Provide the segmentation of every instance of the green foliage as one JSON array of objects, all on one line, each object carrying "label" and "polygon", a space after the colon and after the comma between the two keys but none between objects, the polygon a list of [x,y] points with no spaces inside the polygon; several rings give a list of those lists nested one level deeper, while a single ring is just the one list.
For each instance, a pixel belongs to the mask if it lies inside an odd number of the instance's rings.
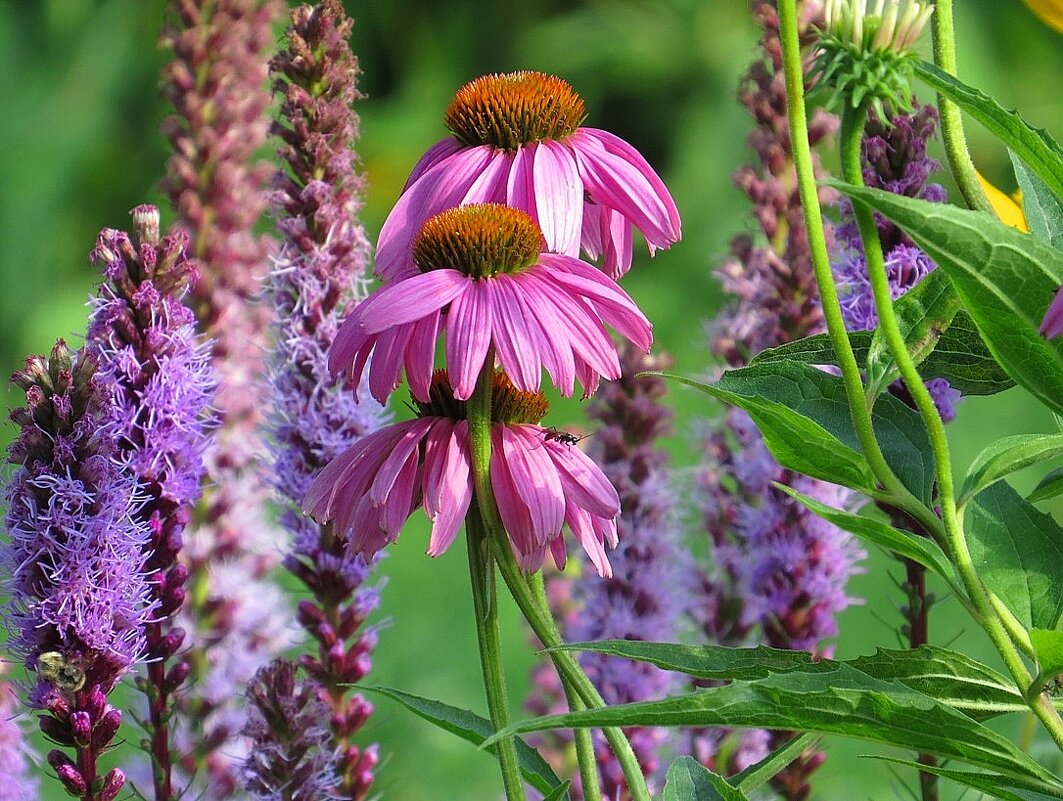
[{"label": "green foliage", "polygon": [[[1063,632],[1056,630],[1047,630],[1035,628],[1029,631],[1030,639],[1034,654],[1038,664],[1038,674],[1027,695],[1032,697],[1041,691],[1045,684],[1054,679],[1063,675]],[[1058,694],[1058,689],[1054,691]]]},{"label": "green foliage", "polygon": [[969,314],[961,310],[954,317],[934,348],[919,367],[920,374],[927,378],[946,378],[951,386],[966,395],[992,395],[1013,387],[1015,383],[994,358]]},{"label": "green foliage", "polygon": [[1063,531],[1052,517],[1039,511],[1004,482],[997,482],[984,489],[969,502],[964,516],[972,561],[980,579],[991,592],[995,593],[1016,618],[1027,628],[1054,628],[1063,611]]},{"label": "green foliage", "polygon": [[1063,281],[1063,253],[1037,238],[1020,232],[983,213],[903,197],[886,192],[830,182],[840,190],[880,212],[900,226],[948,274],[992,353],[1012,378],[1054,411],[1063,412],[1063,340],[1046,341],[1037,331],[1051,299]]},{"label": "green foliage", "polygon": [[1048,500],[1057,496],[1063,492],[1063,468],[1056,468],[1048,473],[1038,484],[1034,490],[1026,499],[1030,502],[1038,502]]},{"label": "green foliage", "polygon": [[1049,189],[1037,174],[1030,169],[1013,151],[1009,151],[1017,180],[1023,196],[1022,201],[1023,211],[1031,232],[1058,249],[1063,250],[1063,200]]},{"label": "green foliage", "polygon": [[[477,746],[482,745],[495,731],[489,720],[467,710],[391,688],[381,687],[364,687],[363,689],[378,693],[394,700],[418,716],[443,730]],[[518,737],[516,741],[518,762],[522,775],[532,786],[552,799],[564,798],[568,782],[563,783],[537,751]],[[494,753],[494,746],[488,746],[487,751]]]},{"label": "green foliage", "polygon": [[1005,437],[987,446],[976,458],[969,468],[959,494],[958,503],[962,504],[969,498],[995,482],[1012,473],[1031,465],[1063,455],[1063,434],[1051,434],[1049,435],[1020,435]]},{"label": "green foliage", "polygon": [[727,783],[724,778],[708,770],[690,756],[683,756],[676,759],[669,768],[663,793],[662,801],[747,801],[747,796]]}]

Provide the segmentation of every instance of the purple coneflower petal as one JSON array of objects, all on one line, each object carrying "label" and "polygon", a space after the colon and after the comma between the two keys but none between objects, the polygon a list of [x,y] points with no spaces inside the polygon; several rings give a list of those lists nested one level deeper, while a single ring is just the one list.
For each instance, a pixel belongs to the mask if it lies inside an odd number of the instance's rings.
[{"label": "purple coneflower petal", "polygon": [[548,452],[541,446],[545,444],[545,434],[537,434],[541,429],[518,425],[497,427],[501,430],[502,456],[509,466],[519,495],[529,510],[535,531],[537,545],[546,544],[561,532],[564,521],[565,500],[561,480]]},{"label": "purple coneflower petal", "polygon": [[489,162],[473,182],[462,198],[459,205],[469,205],[481,203],[505,203],[510,174],[514,158],[513,154],[500,150],[493,150]]},{"label": "purple coneflower petal", "polygon": [[1049,306],[1039,329],[1040,334],[1047,338],[1053,338],[1063,334],[1063,286],[1057,292]]},{"label": "purple coneflower petal", "polygon": [[495,329],[495,304],[491,303],[491,288],[486,281],[471,281],[467,280],[467,290],[451,304],[446,325],[446,352],[448,371],[451,377],[455,398],[466,401],[471,396],[485,360]]},{"label": "purple coneflower petal", "polygon": [[535,207],[537,211],[537,219],[549,250],[575,257],[579,253],[584,201],[584,188],[571,150],[556,142],[545,140],[538,143],[534,151]]},{"label": "purple coneflower petal", "polygon": [[538,391],[541,382],[543,342],[538,330],[530,327],[528,319],[522,315],[518,299],[522,288],[512,276],[500,275],[492,279],[493,286],[495,325],[493,333],[499,362],[517,386],[529,391]]},{"label": "purple coneflower petal", "polygon": [[453,137],[449,136],[436,143],[429,148],[414,167],[402,190],[404,192],[425,173],[437,164],[464,147]]},{"label": "purple coneflower petal", "polygon": [[368,334],[374,334],[395,326],[416,321],[430,312],[443,308],[468,288],[468,278],[456,270],[441,269],[408,277],[383,286],[355,309],[350,316],[358,318],[361,329]]},{"label": "purple coneflower petal", "polygon": [[444,553],[453,541],[468,511],[473,495],[470,473],[471,465],[468,443],[467,422],[445,420],[435,426],[429,438],[429,444],[434,438],[440,441],[440,447],[434,451],[434,462],[426,456],[426,472],[424,484],[425,509],[432,522],[432,530],[427,555],[434,557]]}]

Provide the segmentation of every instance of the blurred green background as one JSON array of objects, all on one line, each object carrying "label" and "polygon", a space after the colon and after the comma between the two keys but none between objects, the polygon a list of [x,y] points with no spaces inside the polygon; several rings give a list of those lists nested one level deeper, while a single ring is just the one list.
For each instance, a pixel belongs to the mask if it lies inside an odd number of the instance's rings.
[{"label": "blurred green background", "polygon": [[[730,175],[746,158],[749,120],[732,96],[757,38],[742,0],[599,0],[590,3],[531,0],[518,4],[452,0],[347,2],[356,23],[352,43],[363,68],[360,155],[370,182],[363,222],[373,238],[413,164],[426,147],[443,136],[441,115],[455,88],[481,73],[526,68],[557,73],[569,80],[588,102],[589,124],[612,130],[642,151],[670,185],[684,220],[684,240],[652,261],[643,256],[624,284],[654,322],[659,346],[674,354],[679,372],[697,375],[709,367],[702,326],[722,301],[713,272],[734,233],[753,228],[745,198],[730,184]],[[168,111],[159,94],[159,75],[168,55],[156,48],[164,0],[4,0],[0,10],[0,263],[0,373],[16,370],[27,353],[45,352],[59,335],[77,342],[87,317],[84,302],[96,279],[87,257],[100,227],[128,227],[128,209],[146,200],[162,205],[164,225],[171,219],[157,187],[169,152],[158,126]],[[427,528],[416,518],[382,566],[387,577],[372,681],[483,711],[464,555],[459,544],[435,562],[423,556]],[[957,0],[961,76],[1060,137],[1063,40],[1038,22],[1018,0]],[[445,798],[490,799],[501,797],[495,766],[489,758],[382,701],[365,734],[381,743],[382,762],[377,787],[387,798],[411,801]],[[866,573],[853,579],[852,593],[866,601],[843,615],[838,654],[849,656],[894,644],[896,592],[888,559],[873,554]],[[1019,390],[994,398],[967,401],[949,431],[961,466],[987,441],[1003,434],[1048,430],[1053,421]],[[881,799],[904,793],[884,764],[858,758],[876,749],[867,745],[830,743],[831,757],[818,774],[816,799]],[[681,482],[694,460],[690,435],[693,419],[718,412],[704,397],[677,390],[672,399],[678,421],[669,443]],[[536,659],[510,605],[503,605],[509,687],[516,706],[526,691],[528,671]],[[982,638],[948,601],[935,619],[933,638],[991,658]],[[971,125],[972,150],[982,171],[1007,190],[1014,186],[1004,150]],[[577,402],[557,405],[549,422],[572,429],[582,426]],[[45,798],[63,798],[55,782],[44,782]],[[20,393],[8,391],[7,407],[21,404]],[[1036,476],[1019,475],[1020,490],[1032,485]],[[13,435],[10,423],[0,431],[1,445]],[[1020,721],[1001,724],[1014,733]]]}]

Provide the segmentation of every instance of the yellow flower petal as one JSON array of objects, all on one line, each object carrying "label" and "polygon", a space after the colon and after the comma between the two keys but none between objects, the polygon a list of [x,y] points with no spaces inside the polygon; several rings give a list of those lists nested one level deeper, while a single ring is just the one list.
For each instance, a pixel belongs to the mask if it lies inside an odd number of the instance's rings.
[{"label": "yellow flower petal", "polygon": [[976,173],[979,181],[995,213],[1001,221],[1023,232],[1028,232],[1028,226],[1021,207],[1021,194],[1016,191],[1015,200],[994,186],[979,173]]},{"label": "yellow flower petal", "polygon": [[1048,25],[1053,28],[1058,32],[1063,33],[1063,0],[1024,0],[1025,4]]}]

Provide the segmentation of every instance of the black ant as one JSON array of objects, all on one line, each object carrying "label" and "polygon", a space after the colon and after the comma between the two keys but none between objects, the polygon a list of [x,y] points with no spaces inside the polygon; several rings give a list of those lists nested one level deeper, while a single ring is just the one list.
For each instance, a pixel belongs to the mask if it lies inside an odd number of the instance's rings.
[{"label": "black ant", "polygon": [[586,434],[578,436],[569,432],[559,430],[552,425],[551,427],[542,429],[543,438],[543,442],[555,441],[563,445],[574,446],[592,434]]}]

